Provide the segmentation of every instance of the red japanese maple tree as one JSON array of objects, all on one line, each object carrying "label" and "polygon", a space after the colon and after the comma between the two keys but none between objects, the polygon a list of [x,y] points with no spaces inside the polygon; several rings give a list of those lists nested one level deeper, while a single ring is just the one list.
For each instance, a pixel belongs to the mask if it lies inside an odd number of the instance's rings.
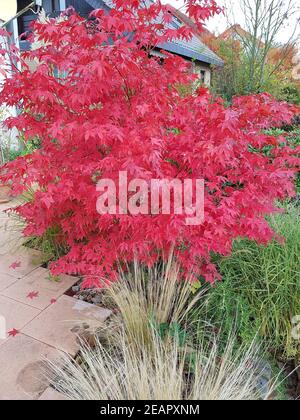
[{"label": "red japanese maple tree", "polygon": [[[96,9],[88,22],[70,9],[58,20],[34,24],[32,37],[37,47],[21,56],[22,71],[16,71],[6,80],[0,97],[0,101],[23,110],[17,117],[6,120],[7,127],[17,127],[27,139],[38,136],[42,147],[30,155],[18,159],[2,168],[2,181],[12,181],[13,192],[17,195],[33,186],[34,198],[16,209],[26,222],[25,235],[43,236],[50,228],[60,233],[56,239],[65,243],[68,253],[51,264],[52,274],[71,273],[85,275],[85,286],[94,286],[115,278],[118,260],[129,262],[136,258],[144,264],[152,264],[173,250],[183,269],[212,282],[218,278],[217,270],[211,261],[211,253],[230,254],[233,240],[238,237],[246,237],[265,243],[275,236],[264,217],[276,211],[275,200],[294,195],[294,173],[299,167],[299,150],[283,145],[285,139],[264,135],[261,129],[290,122],[295,110],[286,103],[278,103],[267,94],[236,98],[228,109],[220,99],[214,100],[207,89],[200,87],[195,92],[187,88],[184,95],[182,86],[188,87],[195,82],[190,63],[177,56],[166,53],[163,61],[151,54],[153,49],[162,46],[166,41],[191,38],[191,29],[183,26],[175,30],[168,25],[172,17],[161,3],[151,3],[145,8],[139,0],[115,0],[115,8],[108,14]],[[100,178],[118,179],[119,171],[127,170],[129,178],[153,179],[196,178],[205,180],[205,222],[198,226],[186,226],[184,215],[98,215],[96,208],[97,197],[96,184]],[[186,0],[187,12],[201,26],[204,20],[220,11],[214,0]]]}]

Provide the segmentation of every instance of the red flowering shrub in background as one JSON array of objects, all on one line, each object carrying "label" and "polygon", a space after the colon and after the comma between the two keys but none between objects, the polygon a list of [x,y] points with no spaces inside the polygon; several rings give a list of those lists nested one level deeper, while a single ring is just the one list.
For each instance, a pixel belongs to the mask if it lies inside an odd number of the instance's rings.
[{"label": "red flowering shrub in background", "polygon": [[[169,22],[170,16],[161,4],[153,4],[148,8],[140,8],[137,0],[116,1],[116,8],[108,16],[99,10],[93,12],[93,19],[87,22],[70,9],[62,20],[34,24],[34,38],[41,42],[38,49],[25,53],[22,58],[22,70],[6,81],[0,100],[11,106],[16,105],[24,110],[22,114],[7,121],[9,127],[16,126],[28,139],[37,135],[41,140],[42,148],[3,167],[2,181],[12,180],[14,193],[19,194],[35,185],[34,200],[19,207],[17,211],[28,222],[23,234],[41,236],[51,228],[61,233],[57,239],[66,242],[69,252],[51,265],[53,274],[72,273],[85,275],[85,286],[99,285],[104,278],[114,279],[118,260],[131,262],[134,258],[151,265],[172,249],[183,268],[203,276],[211,282],[219,277],[210,257],[212,252],[224,255],[230,254],[233,240],[241,235],[266,244],[274,235],[264,216],[275,211],[275,200],[294,195],[294,176],[299,164],[298,151],[283,145],[284,139],[263,135],[261,129],[290,122],[295,110],[286,103],[278,103],[267,94],[234,99],[232,107],[226,108],[221,100],[214,101],[206,89],[200,87],[196,92],[183,95],[180,86],[192,84],[195,79],[190,70],[191,65],[180,58],[167,53],[163,63],[150,54],[151,49],[167,40],[191,36],[190,30],[185,27],[175,30],[166,29],[161,22]],[[98,215],[96,208],[97,195],[96,182],[103,177],[118,180],[119,171],[128,170],[129,179],[140,178],[148,181],[152,178],[197,178],[205,180],[205,222],[199,226],[186,226],[185,215]],[[220,11],[213,0],[202,2],[187,0],[189,14],[199,22]],[[262,152],[266,146],[272,146],[267,154]],[[35,60],[36,69],[27,64]]]}]

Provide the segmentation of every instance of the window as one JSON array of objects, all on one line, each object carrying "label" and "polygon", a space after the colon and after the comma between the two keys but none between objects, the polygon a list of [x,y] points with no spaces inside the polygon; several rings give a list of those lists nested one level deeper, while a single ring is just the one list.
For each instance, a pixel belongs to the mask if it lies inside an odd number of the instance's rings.
[{"label": "window", "polygon": [[205,83],[206,79],[206,72],[205,70],[201,70],[200,73],[200,79],[203,84]]},{"label": "window", "polygon": [[51,9],[52,12],[59,11],[60,11],[60,0],[52,0]]},{"label": "window", "polygon": [[64,70],[59,70],[55,65],[52,70],[53,77],[54,77],[60,81],[61,82],[68,77],[68,71]]},{"label": "window", "polygon": [[198,81],[203,84],[206,84],[207,80],[207,72],[202,66],[202,68],[194,62],[193,65],[193,71],[198,77]]}]

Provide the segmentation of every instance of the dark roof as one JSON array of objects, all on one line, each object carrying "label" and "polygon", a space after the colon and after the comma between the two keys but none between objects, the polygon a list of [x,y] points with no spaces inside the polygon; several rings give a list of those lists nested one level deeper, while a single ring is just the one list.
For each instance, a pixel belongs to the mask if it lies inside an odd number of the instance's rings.
[{"label": "dark roof", "polygon": [[201,40],[203,36],[213,36],[215,35],[211,32],[203,25],[203,28],[200,30],[194,20],[193,20],[188,16],[180,10],[176,8],[169,4],[166,5],[169,11],[186,25],[191,27],[195,34],[196,35],[197,35]]},{"label": "dark roof", "polygon": [[[212,51],[206,46],[196,34],[193,34],[192,39],[188,41],[182,40],[178,40],[165,43],[158,46],[165,50],[182,56],[191,59],[199,61],[218,66],[223,66],[224,62]],[[99,8],[110,9],[114,7],[114,4],[112,0],[84,0],[95,9]],[[183,21],[177,16],[171,12],[173,17],[172,21],[167,25],[172,29],[177,28],[184,25]],[[154,2],[150,0],[145,0],[145,5],[149,5]]]},{"label": "dark roof", "polygon": [[[186,25],[190,26],[194,32],[192,38],[188,41],[180,39],[164,43],[158,46],[159,48],[192,60],[199,61],[218,66],[223,66],[224,62],[204,43],[195,31],[195,24],[191,25],[186,15],[180,14],[175,14],[173,10],[169,9],[172,16],[172,21],[166,25],[171,29],[175,29],[181,26]],[[73,0],[66,3],[76,5],[85,4],[89,5],[91,9],[102,9],[108,12],[110,10],[115,6],[113,0]],[[29,24],[32,20],[36,19],[36,15],[28,12],[28,14],[24,15],[23,19],[26,24],[25,32]],[[22,51],[30,50],[30,43],[23,39],[20,43],[20,47]],[[153,3],[155,0],[143,0],[146,7]],[[187,19],[182,19],[184,15]],[[156,19],[161,22],[159,17]]]},{"label": "dark roof", "polygon": [[105,9],[109,10],[111,7],[107,5],[105,1],[103,0],[85,0],[89,5],[95,9]]}]

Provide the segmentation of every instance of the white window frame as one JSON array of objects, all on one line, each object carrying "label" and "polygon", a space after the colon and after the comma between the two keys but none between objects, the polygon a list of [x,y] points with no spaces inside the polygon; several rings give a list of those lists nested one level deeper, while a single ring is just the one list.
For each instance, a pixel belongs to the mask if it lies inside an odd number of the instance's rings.
[{"label": "white window frame", "polygon": [[61,11],[65,11],[66,9],[66,0],[60,0],[60,9]]}]

